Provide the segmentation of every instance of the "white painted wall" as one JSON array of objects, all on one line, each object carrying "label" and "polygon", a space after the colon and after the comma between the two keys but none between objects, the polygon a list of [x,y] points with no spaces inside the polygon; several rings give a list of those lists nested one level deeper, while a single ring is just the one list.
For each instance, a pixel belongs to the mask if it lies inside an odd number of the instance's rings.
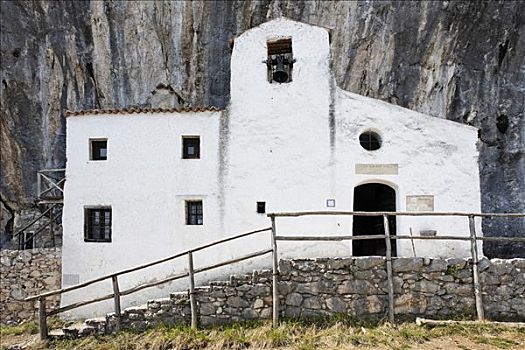
[{"label": "white painted wall", "polygon": [[[63,275],[78,275],[81,282],[102,275],[164,257],[213,240],[270,225],[267,216],[256,213],[256,201],[266,201],[267,211],[326,210],[326,199],[336,199],[336,210],[352,210],[354,187],[367,182],[385,183],[396,189],[398,211],[405,211],[406,195],[435,195],[435,211],[481,211],[475,128],[425,115],[340,90],[331,79],[328,33],[325,29],[280,18],[247,31],[236,39],[231,62],[231,104],[225,112],[74,116],[67,118],[67,163],[63,225],[64,229]],[[351,217],[303,217],[277,220],[279,234],[348,235],[353,230]],[[266,41],[291,36],[295,62],[292,83],[271,85],[266,79]],[[83,241],[83,207],[89,205],[111,205],[113,212],[113,241],[109,243],[87,243]],[[468,219],[454,218],[417,217],[397,219],[398,234],[419,234],[420,229],[436,229],[439,235],[468,235]],[[196,267],[269,247],[269,232],[195,255]],[[287,257],[351,256],[351,243],[342,243],[280,243],[280,254]],[[470,254],[468,243],[420,241],[415,243],[417,255],[438,256],[466,256]],[[185,268],[187,259],[180,259],[161,267],[123,277],[121,290]],[[184,199],[204,199],[204,226],[188,226],[184,223]],[[182,135],[201,135],[201,160],[181,160]],[[356,163],[367,164],[399,164],[399,175],[355,175]],[[163,289],[149,289],[136,296],[124,298],[124,305],[138,304],[149,298],[168,295],[168,291],[186,289],[187,281],[181,281]],[[200,282],[235,271],[244,271],[269,265],[269,256],[198,277]],[[382,149],[372,152],[364,150],[359,144],[358,135],[369,128],[379,132],[383,140]],[[108,138],[108,161],[89,161],[88,139]],[[89,289],[64,295],[63,306],[81,298],[111,293],[108,282]],[[92,316],[113,308],[111,301],[72,311],[75,316]],[[410,241],[398,242],[398,255],[413,255]]]}]

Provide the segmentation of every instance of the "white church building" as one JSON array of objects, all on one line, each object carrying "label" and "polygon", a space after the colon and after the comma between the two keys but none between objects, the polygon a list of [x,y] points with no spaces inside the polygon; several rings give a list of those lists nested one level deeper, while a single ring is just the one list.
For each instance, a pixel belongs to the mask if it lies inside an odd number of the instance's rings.
[{"label": "white church building", "polygon": [[[67,118],[67,157],[63,220],[63,287],[172,255],[218,239],[269,226],[268,212],[333,210],[342,211],[391,211],[480,212],[480,191],[476,128],[427,115],[342,90],[337,87],[330,70],[330,46],[328,29],[280,18],[248,30],[235,38],[231,60],[231,100],[226,109],[196,108],[101,110],[70,112]],[[277,218],[279,235],[342,235],[383,234],[382,219],[345,216]],[[384,240],[326,243],[286,242],[278,244],[280,257],[313,257],[367,255],[384,255]],[[468,235],[467,218],[420,216],[391,219],[391,234]],[[465,257],[470,255],[470,243],[461,241],[420,241],[398,240],[393,247],[397,256]],[[194,254],[195,268],[270,247],[270,232],[264,233]],[[159,267],[127,275],[119,280],[122,290],[187,269],[187,260],[183,258]],[[271,266],[269,256],[199,276],[198,283],[236,272]],[[168,295],[170,291],[187,289],[187,280],[163,288],[151,288],[123,299],[123,307],[155,297]],[[63,305],[112,292],[111,284],[106,282],[63,295]],[[114,308],[111,300],[73,311],[76,316],[93,316]]]}]

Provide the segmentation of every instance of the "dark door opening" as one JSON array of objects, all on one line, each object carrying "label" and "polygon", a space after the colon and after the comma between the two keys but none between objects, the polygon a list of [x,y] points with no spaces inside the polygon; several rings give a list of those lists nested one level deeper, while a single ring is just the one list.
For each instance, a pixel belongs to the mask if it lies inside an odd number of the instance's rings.
[{"label": "dark door opening", "polygon": [[[355,187],[354,192],[354,201],[353,205],[354,211],[396,211],[396,199],[395,190],[387,185],[375,183],[369,184],[365,184]],[[354,216],[353,223],[353,236],[366,235],[384,235],[383,216],[366,217],[362,216]],[[373,255],[386,256],[386,245],[384,239],[372,240],[354,240],[352,244],[354,256],[368,256]],[[396,216],[389,216],[389,230],[391,235],[396,235]],[[396,256],[396,244],[395,240],[391,240],[392,250],[392,256]]]}]

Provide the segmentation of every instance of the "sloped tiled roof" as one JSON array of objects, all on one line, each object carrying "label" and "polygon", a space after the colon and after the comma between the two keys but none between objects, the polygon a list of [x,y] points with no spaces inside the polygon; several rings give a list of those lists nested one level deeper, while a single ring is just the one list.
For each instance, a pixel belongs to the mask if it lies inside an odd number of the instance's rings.
[{"label": "sloped tiled roof", "polygon": [[102,114],[119,114],[123,115],[130,114],[142,114],[165,113],[174,113],[197,112],[215,112],[223,110],[213,106],[204,106],[202,107],[191,107],[169,108],[154,108],[132,107],[120,109],[97,109],[74,111],[66,111],[65,113],[66,117],[73,116],[93,115]]}]

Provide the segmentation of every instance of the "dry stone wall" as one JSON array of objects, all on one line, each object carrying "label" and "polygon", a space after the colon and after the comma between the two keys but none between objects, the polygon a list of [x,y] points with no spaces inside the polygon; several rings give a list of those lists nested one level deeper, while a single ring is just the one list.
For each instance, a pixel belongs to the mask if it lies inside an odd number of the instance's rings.
[{"label": "dry stone wall", "polygon": [[[296,317],[322,317],[337,314],[347,314],[357,317],[386,318],[388,303],[385,262],[385,257],[365,257],[361,258],[329,258],[280,260],[279,290],[281,316]],[[475,303],[470,259],[395,258],[393,262],[396,319],[413,318],[418,316],[451,318],[475,315]],[[209,286],[196,288],[200,325],[205,326],[243,320],[270,319],[272,304],[271,271],[265,270],[242,276],[232,276],[228,282],[214,282]],[[479,266],[485,312],[488,319],[525,321],[525,259],[502,260],[498,259],[482,259]],[[139,329],[158,323],[182,323],[189,324],[191,316],[188,293],[176,293],[165,299],[150,300],[146,305],[125,309],[121,318],[124,326]],[[85,332],[105,332],[114,330],[116,316],[112,314],[105,318],[88,320]]]},{"label": "dry stone wall", "polygon": [[[280,289],[282,310],[286,316],[325,316],[337,313],[344,313],[359,317],[365,316],[386,317],[388,302],[385,263],[385,258],[379,257],[364,258],[298,260],[282,261],[280,265],[281,276]],[[395,314],[404,317],[413,318],[417,316],[436,317],[455,317],[475,314],[475,306],[471,260],[457,259],[400,258],[393,260],[394,304]],[[480,277],[486,316],[492,319],[513,320],[525,320],[525,259],[503,260],[493,260],[483,259],[480,263]]]},{"label": "dry stone wall", "polygon": [[[35,249],[33,250],[4,250],[0,251],[0,272],[1,278],[0,287],[0,323],[5,324],[16,323],[22,320],[34,318],[38,311],[36,303],[22,301],[26,297],[55,289],[59,289],[61,285],[61,249]],[[54,296],[47,299],[49,307],[58,307],[60,302],[59,296]]]}]

